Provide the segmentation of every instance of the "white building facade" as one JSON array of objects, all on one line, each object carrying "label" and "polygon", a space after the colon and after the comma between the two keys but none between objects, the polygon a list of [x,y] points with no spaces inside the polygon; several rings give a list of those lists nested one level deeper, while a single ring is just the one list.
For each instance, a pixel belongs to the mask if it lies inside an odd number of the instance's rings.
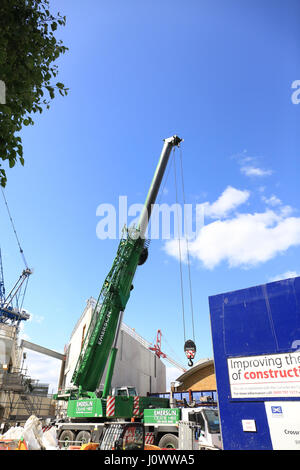
[{"label": "white building facade", "polygon": [[[140,396],[145,396],[149,393],[156,393],[166,389],[166,367],[158,357],[153,353],[149,349],[150,344],[132,329],[123,323],[122,324],[117,344],[118,352],[112,380],[112,387],[129,386],[135,386]],[[71,380],[78,358],[80,352],[92,318],[93,311],[96,305],[96,299],[90,298],[87,302],[86,307],[74,328],[69,342],[66,348],[66,361],[62,388],[66,389],[72,385]],[[104,381],[106,370],[105,371],[100,386]]]}]

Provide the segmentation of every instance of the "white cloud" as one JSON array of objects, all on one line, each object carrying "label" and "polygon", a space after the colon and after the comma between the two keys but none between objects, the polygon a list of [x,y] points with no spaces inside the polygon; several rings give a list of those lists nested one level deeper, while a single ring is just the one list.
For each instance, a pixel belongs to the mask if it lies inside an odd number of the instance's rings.
[{"label": "white cloud", "polygon": [[30,313],[31,312],[26,312],[29,313],[30,317],[28,321],[35,323],[41,324],[44,320],[45,318],[43,316]]},{"label": "white cloud", "polygon": [[40,324],[44,321],[44,317],[39,315],[35,315],[34,320],[36,323]]},{"label": "white cloud", "polygon": [[20,341],[23,340],[25,340],[30,341],[31,339],[29,335],[25,333],[21,333],[19,337]]},{"label": "white cloud", "polygon": [[221,195],[215,202],[211,204],[207,202],[203,203],[204,211],[204,215],[213,218],[226,217],[231,211],[235,209],[240,205],[246,202],[250,195],[249,191],[245,190],[242,191],[230,186],[228,186]]},{"label": "white cloud", "polygon": [[280,280],[292,278],[300,276],[300,273],[295,271],[287,271],[287,272],[277,275],[269,279],[269,282],[279,281]]},{"label": "white cloud", "polygon": [[167,392],[170,391],[170,386],[171,382],[175,382],[177,378],[181,376],[183,373],[183,371],[174,367],[166,367],[166,390]]},{"label": "white cloud", "polygon": [[262,199],[267,205],[273,206],[277,206],[282,204],[281,200],[274,195],[272,195],[272,196],[268,198],[264,196],[263,195]]},{"label": "white cloud", "polygon": [[27,357],[25,363],[25,368],[27,368],[27,373],[32,379],[37,380],[41,383],[45,383],[49,384],[49,393],[57,391],[58,384],[59,378],[60,373],[61,361],[53,358],[33,351],[29,351],[24,348]]},{"label": "white cloud", "polygon": [[[19,327],[19,340],[21,341],[22,339],[30,341],[30,338],[28,334],[24,332],[24,330],[26,326],[26,322],[22,321],[21,320]],[[27,321],[29,321],[28,319]]]},{"label": "white cloud", "polygon": [[283,217],[287,217],[292,214],[293,210],[292,206],[287,205],[283,205],[282,201],[277,197],[277,196],[273,195],[272,196],[268,198],[264,196],[261,198],[264,203],[268,206],[270,206],[274,208],[277,207],[278,213]]},{"label": "white cloud", "polygon": [[245,175],[251,177],[259,177],[270,176],[274,172],[269,169],[262,169],[260,165],[261,157],[257,156],[253,156],[247,155],[247,151],[246,149],[241,152],[231,157],[231,158],[235,158],[240,167],[240,171]]},{"label": "white cloud", "polygon": [[[182,261],[183,263],[187,263],[188,259],[187,252],[187,246],[186,241],[183,237],[179,239],[174,239],[166,241],[166,242],[163,248],[166,253],[172,257]],[[189,244],[189,252],[191,249],[191,247],[194,242],[195,241],[190,241]],[[179,245],[179,240],[180,242],[180,248]]]},{"label": "white cloud", "polygon": [[258,167],[250,166],[245,166],[241,167],[241,172],[247,176],[261,177],[265,176],[269,176],[274,172],[271,170],[265,170]]},{"label": "white cloud", "polygon": [[282,217],[288,217],[293,212],[293,208],[291,206],[287,205],[280,207],[280,213]]},{"label": "white cloud", "polygon": [[[293,246],[300,245],[300,218],[290,216],[292,209],[288,206],[280,206],[277,211],[268,209],[260,213],[252,213],[236,214],[232,217],[224,220],[218,220],[204,226],[193,240],[189,241],[190,256],[202,262],[205,268],[212,269],[222,262],[227,262],[230,267],[250,267],[267,261],[284,252]],[[178,240],[170,240],[165,243],[165,251],[170,255],[178,259]],[[208,207],[215,208],[214,214],[222,212],[218,203],[222,196],[217,201]],[[181,258],[186,261],[186,252],[184,241],[181,245]],[[222,206],[225,214],[230,204]]]}]

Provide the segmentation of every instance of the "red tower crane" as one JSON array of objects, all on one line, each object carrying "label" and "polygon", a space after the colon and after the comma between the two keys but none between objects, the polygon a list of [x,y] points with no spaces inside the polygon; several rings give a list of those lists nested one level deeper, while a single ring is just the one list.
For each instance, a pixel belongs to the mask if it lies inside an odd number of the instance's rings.
[{"label": "red tower crane", "polygon": [[161,340],[162,334],[160,329],[159,331],[158,329],[156,338],[156,342],[153,346],[149,346],[149,350],[151,350],[155,353],[158,358],[162,358],[165,359],[177,368],[183,371],[184,372],[186,372],[186,370],[182,365],[178,363],[174,360],[165,354],[161,349]]}]

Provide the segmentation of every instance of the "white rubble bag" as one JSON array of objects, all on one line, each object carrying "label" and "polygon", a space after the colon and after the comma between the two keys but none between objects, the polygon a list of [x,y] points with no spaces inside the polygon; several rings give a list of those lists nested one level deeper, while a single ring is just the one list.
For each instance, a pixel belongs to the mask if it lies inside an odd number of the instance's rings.
[{"label": "white rubble bag", "polygon": [[41,424],[39,420],[36,416],[32,415],[25,423],[24,428],[23,437],[29,450],[44,450],[45,448],[43,442],[43,433]]},{"label": "white rubble bag", "polygon": [[51,428],[43,433],[43,444],[45,449],[48,450],[58,450],[59,448],[56,432],[56,428],[55,427],[51,427]]},{"label": "white rubble bag", "polygon": [[17,440],[24,439],[27,446],[28,450],[58,450],[59,448],[58,441],[56,435],[56,427],[49,428],[44,434],[42,428],[40,421],[36,416],[32,415],[25,423],[24,427],[20,426],[14,426],[9,429],[6,433],[0,436],[3,439],[8,439]]},{"label": "white rubble bag", "polygon": [[19,440],[23,437],[24,429],[23,427],[19,426],[14,426],[12,427],[2,435],[1,434],[1,439],[6,439]]}]

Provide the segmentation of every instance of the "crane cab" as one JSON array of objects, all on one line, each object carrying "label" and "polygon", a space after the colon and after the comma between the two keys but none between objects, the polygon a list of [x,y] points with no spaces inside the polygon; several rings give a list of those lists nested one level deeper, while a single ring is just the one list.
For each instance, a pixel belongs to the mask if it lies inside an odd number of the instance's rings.
[{"label": "crane cab", "polygon": [[112,393],[111,395],[115,397],[116,396],[123,396],[130,397],[137,396],[138,394],[136,388],[133,386],[123,386],[121,387],[115,387],[112,389]]}]

